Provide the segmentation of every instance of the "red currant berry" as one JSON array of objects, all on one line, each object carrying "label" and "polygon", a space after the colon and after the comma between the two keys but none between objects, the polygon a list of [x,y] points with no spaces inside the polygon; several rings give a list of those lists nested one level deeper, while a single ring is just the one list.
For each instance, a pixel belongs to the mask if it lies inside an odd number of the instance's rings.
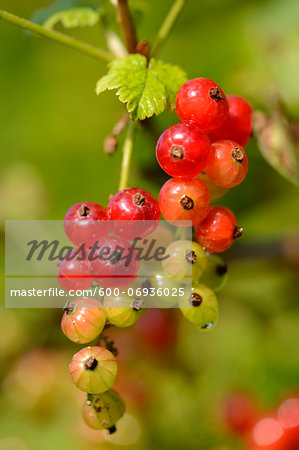
[{"label": "red currant berry", "polygon": [[71,290],[82,290],[86,289],[90,286],[92,282],[91,267],[88,260],[80,260],[75,257],[69,260],[65,259],[61,262],[58,269],[57,276],[58,281],[63,288],[68,291]]},{"label": "red currant berry", "polygon": [[244,98],[234,95],[228,95],[229,115],[222,127],[217,130],[209,135],[212,142],[219,140],[229,139],[235,141],[242,146],[246,146],[250,138],[252,130],[252,115],[253,111],[251,105]]},{"label": "red currant berry", "polygon": [[127,224],[122,228],[118,223],[113,231],[119,235],[130,239],[133,236],[145,236],[154,231],[160,218],[160,213],[158,203],[152,195],[143,189],[135,188],[128,188],[119,192],[111,198],[107,208],[107,216],[109,220],[116,221],[124,220],[129,221],[138,221],[135,227],[133,222]]},{"label": "red currant berry", "polygon": [[98,347],[87,347],[82,349],[77,353],[74,356],[70,365],[70,371],[73,382],[80,390],[93,394],[99,394],[104,392],[111,388],[114,383],[117,372],[117,364],[115,358],[112,353],[103,347],[96,346]]},{"label": "red currant berry", "polygon": [[139,271],[139,262],[136,258],[135,249],[129,241],[117,236],[110,236],[100,241],[96,251],[91,250],[89,254],[89,258],[91,266],[91,272],[96,282],[103,287],[125,287],[132,283],[137,276]]},{"label": "red currant berry", "polygon": [[157,144],[156,151],[157,160],[164,171],[174,177],[188,179],[193,178],[206,168],[211,155],[211,145],[209,139],[194,122],[185,122],[176,124],[166,129],[159,139]]},{"label": "red currant berry", "polygon": [[106,314],[101,304],[96,300],[92,298],[79,298],[71,302],[68,302],[64,308],[64,313],[61,325],[63,333],[72,341],[79,344],[86,344],[97,338],[101,333],[106,322]]},{"label": "red currant berry", "polygon": [[228,115],[229,109],[227,99],[221,88],[212,80],[205,78],[196,78],[185,83],[178,92],[176,100],[176,112],[181,121],[192,120],[199,124],[204,133],[209,133],[221,127]]},{"label": "red currant berry", "polygon": [[169,180],[162,186],[159,197],[159,202],[160,210],[164,218],[171,223],[174,221],[180,221],[175,225],[187,226],[184,221],[188,220],[193,222],[193,226],[197,225],[208,215],[210,208],[210,196],[206,185],[201,181],[196,178],[189,180],[179,180],[173,178]]},{"label": "red currant berry", "polygon": [[243,229],[236,226],[236,218],[232,211],[224,207],[213,207],[208,215],[200,224],[196,229],[196,237],[201,246],[210,253],[218,253],[224,251],[230,247],[234,239],[241,236]]},{"label": "red currant berry", "polygon": [[240,145],[233,141],[227,140],[221,140],[223,141],[218,141],[212,144],[212,155],[209,163],[205,171],[212,181],[217,185],[226,188],[231,188],[236,186],[244,180],[248,171],[248,159],[243,148]]},{"label": "red currant berry", "polygon": [[78,246],[83,243],[87,246],[92,245],[95,241],[108,234],[108,228],[107,224],[102,222],[107,219],[106,215],[106,211],[102,206],[92,202],[83,202],[73,205],[67,212],[64,221],[64,231],[69,240]]}]

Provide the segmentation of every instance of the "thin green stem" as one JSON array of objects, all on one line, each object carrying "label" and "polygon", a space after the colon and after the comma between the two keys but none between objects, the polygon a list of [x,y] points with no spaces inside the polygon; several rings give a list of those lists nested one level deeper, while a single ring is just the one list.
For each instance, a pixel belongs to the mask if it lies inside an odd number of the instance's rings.
[{"label": "thin green stem", "polygon": [[0,10],[0,19],[1,19],[15,25],[44,37],[51,39],[59,43],[84,53],[103,62],[109,63],[114,57],[104,50],[95,47],[89,44],[80,41],[76,39],[56,31],[50,30],[44,27],[5,11]]},{"label": "thin green stem", "polygon": [[132,157],[134,141],[136,127],[136,123],[130,120],[128,124],[127,132],[123,148],[123,154],[121,170],[119,187],[119,191],[124,189],[128,187],[128,183],[130,167]]},{"label": "thin green stem", "polygon": [[178,18],[184,6],[185,6],[186,0],[175,0],[173,5],[166,17],[158,33],[157,39],[153,45],[150,56],[153,57],[158,53],[168,37]]}]

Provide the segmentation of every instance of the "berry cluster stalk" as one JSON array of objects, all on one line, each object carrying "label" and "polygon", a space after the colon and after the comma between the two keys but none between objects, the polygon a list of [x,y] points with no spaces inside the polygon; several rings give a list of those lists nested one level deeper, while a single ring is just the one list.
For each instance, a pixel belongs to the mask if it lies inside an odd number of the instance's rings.
[{"label": "berry cluster stalk", "polygon": [[136,127],[136,123],[130,120],[128,125],[126,138],[124,143],[123,150],[123,154],[119,186],[118,191],[120,191],[128,187],[128,184],[130,165],[132,157],[134,141]]}]

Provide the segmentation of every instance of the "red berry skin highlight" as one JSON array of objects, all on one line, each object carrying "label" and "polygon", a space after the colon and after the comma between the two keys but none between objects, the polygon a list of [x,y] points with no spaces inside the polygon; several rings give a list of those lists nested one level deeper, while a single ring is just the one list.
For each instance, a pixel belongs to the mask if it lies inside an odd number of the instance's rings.
[{"label": "red berry skin highlight", "polygon": [[251,106],[247,100],[241,97],[234,95],[227,95],[227,97],[229,108],[229,114],[226,120],[223,124],[221,128],[208,135],[213,143],[218,140],[222,140],[227,139],[235,141],[243,147],[247,145],[251,136],[252,130],[252,118],[253,110]]},{"label": "red berry skin highlight", "polygon": [[181,180],[173,178],[169,180],[162,186],[159,197],[159,202],[160,210],[164,218],[171,223],[174,221],[180,221],[179,226],[190,226],[183,221],[191,220],[194,226],[198,225],[208,214],[210,210],[210,197],[209,192],[205,184],[197,178],[190,180]]},{"label": "red berry skin highlight", "polygon": [[196,227],[196,237],[201,246],[204,247],[207,252],[212,253],[219,253],[224,251],[230,247],[234,240],[242,234],[242,229],[238,228],[236,224],[236,218],[232,211],[224,207],[212,207],[208,216]]},{"label": "red berry skin highlight", "polygon": [[199,127],[192,121],[176,124],[166,129],[159,139],[157,144],[156,151],[157,160],[164,171],[173,177],[187,179],[193,178],[205,169],[210,159],[211,153],[211,146],[210,141],[207,135],[203,134]]},{"label": "red berry skin highlight", "polygon": [[212,154],[208,165],[205,172],[215,184],[224,188],[231,188],[238,185],[246,178],[248,170],[248,159],[244,150],[240,145],[233,141],[227,140],[221,140],[212,144]]},{"label": "red berry skin highlight", "polygon": [[207,78],[195,78],[185,83],[178,92],[176,100],[176,111],[178,116],[181,121],[191,120],[199,124],[204,133],[210,133],[220,128],[228,116],[229,109],[227,99],[223,91],[214,81]]},{"label": "red berry skin highlight", "polygon": [[88,260],[79,261],[79,260],[74,258],[74,259],[68,261],[66,259],[61,262],[58,268],[57,277],[58,281],[62,287],[64,289],[68,291],[71,290],[80,290],[87,289],[91,284],[93,280],[91,273],[91,268]]},{"label": "red berry skin highlight", "polygon": [[90,246],[98,239],[108,234],[108,224],[104,222],[107,220],[106,211],[102,206],[92,202],[82,202],[72,206],[67,212],[64,221],[64,230],[66,235],[70,241],[79,246],[80,244],[85,243],[86,247]]}]

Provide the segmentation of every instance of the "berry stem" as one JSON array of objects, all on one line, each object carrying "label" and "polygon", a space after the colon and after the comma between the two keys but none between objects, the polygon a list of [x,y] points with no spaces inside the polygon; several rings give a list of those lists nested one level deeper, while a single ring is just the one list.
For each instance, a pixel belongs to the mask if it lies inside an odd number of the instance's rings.
[{"label": "berry stem", "polygon": [[133,19],[130,10],[128,3],[128,0],[117,0],[117,4],[118,18],[119,24],[122,29],[126,44],[129,53],[135,53],[136,51],[137,39],[136,32]]},{"label": "berry stem", "polygon": [[152,57],[158,53],[168,37],[178,18],[184,6],[185,6],[186,0],[175,0],[173,5],[166,17],[160,29],[156,40],[152,47],[150,55]]},{"label": "berry stem", "polygon": [[132,156],[134,140],[135,133],[136,127],[136,123],[130,120],[128,124],[127,132],[123,148],[123,155],[121,169],[119,188],[119,191],[124,189],[128,187],[128,182],[130,166]]},{"label": "berry stem", "polygon": [[20,17],[6,11],[0,10],[0,19],[44,37],[51,39],[61,44],[82,52],[105,63],[110,62],[114,57],[104,50],[83,42],[59,32],[53,30],[47,29],[26,19]]}]

